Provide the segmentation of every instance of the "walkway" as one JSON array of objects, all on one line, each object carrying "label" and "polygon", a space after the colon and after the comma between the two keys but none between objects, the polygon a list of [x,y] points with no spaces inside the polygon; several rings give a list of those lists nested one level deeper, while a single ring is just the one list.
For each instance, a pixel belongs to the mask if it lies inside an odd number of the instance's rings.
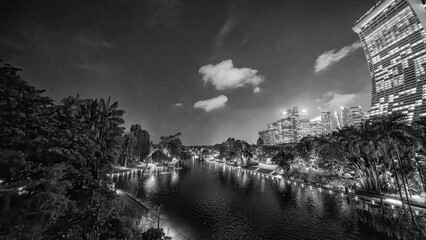
[{"label": "walkway", "polygon": [[[294,180],[290,179],[286,179],[281,175],[278,174],[274,171],[277,166],[278,165],[270,164],[259,163],[259,165],[245,168],[227,165],[232,169],[245,172],[259,177],[272,178],[276,179],[278,181],[286,181],[295,185],[299,184],[303,187],[308,187],[320,191],[324,191],[330,194],[344,196],[348,197],[356,201],[362,201],[366,204],[374,206],[380,206],[380,195],[372,193],[368,193],[361,191],[354,192],[349,190],[347,195],[344,190],[331,188],[313,183],[306,182],[298,179]],[[399,198],[388,196],[383,196],[384,205],[390,208],[400,207],[402,204]],[[415,214],[422,214],[426,215],[426,204],[418,202],[410,201],[412,209]],[[407,204],[405,200],[404,199],[404,204]]]},{"label": "walkway", "polygon": [[[166,234],[166,236],[168,236],[172,237],[172,240],[189,240],[190,238],[181,230],[179,230],[177,226],[172,226],[172,223],[165,218],[160,216],[160,228],[163,228],[163,230]],[[139,200],[131,195],[123,191],[117,189],[117,194],[121,196],[126,197],[130,199],[141,207],[149,211],[157,217],[158,217],[157,211],[153,209],[148,205]],[[157,228],[157,221],[153,221],[151,227],[156,228]]]}]

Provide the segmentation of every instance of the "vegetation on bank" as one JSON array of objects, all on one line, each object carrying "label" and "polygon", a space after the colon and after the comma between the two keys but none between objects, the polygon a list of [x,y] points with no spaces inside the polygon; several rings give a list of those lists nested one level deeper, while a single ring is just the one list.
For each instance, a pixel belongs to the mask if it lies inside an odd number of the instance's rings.
[{"label": "vegetation on bank", "polygon": [[[125,207],[110,186],[112,182],[106,175],[112,171],[112,166],[118,164],[127,165],[136,164],[142,159],[149,155],[149,150],[152,146],[149,140],[149,134],[138,125],[133,125],[128,133],[124,133],[122,116],[124,111],[118,108],[118,103],[103,99],[81,99],[77,96],[63,99],[60,104],[55,104],[50,98],[43,95],[43,91],[31,86],[18,75],[19,69],[7,64],[0,66],[0,190],[0,237],[7,239],[163,239],[165,235],[151,229],[149,233],[143,233],[139,230],[138,221],[131,217],[131,210]],[[161,238],[147,238],[153,234]]]},{"label": "vegetation on bank", "polygon": [[[421,203],[426,204],[426,147],[426,119],[421,119],[412,123],[407,123],[402,115],[395,114],[371,119],[363,123],[358,127],[346,127],[329,135],[318,137],[305,137],[298,144],[283,146],[273,159],[279,166],[278,170],[286,177],[299,179],[335,188],[351,187],[357,185],[357,189],[378,194],[381,200],[380,205],[383,215],[386,210],[383,203],[383,195],[389,195],[398,196],[402,203],[404,215],[408,218],[414,229],[420,226],[419,222],[425,223],[424,217],[418,216],[412,210],[411,203],[415,200]],[[426,236],[424,228],[417,228],[417,231]]]}]

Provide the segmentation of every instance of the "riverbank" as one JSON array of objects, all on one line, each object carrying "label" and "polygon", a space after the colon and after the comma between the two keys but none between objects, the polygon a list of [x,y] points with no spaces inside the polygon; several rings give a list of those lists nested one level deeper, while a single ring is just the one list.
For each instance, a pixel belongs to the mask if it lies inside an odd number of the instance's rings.
[{"label": "riverbank", "polygon": [[[244,168],[226,165],[232,169],[249,173],[259,177],[273,178],[279,181],[287,181],[287,182],[295,185],[299,184],[303,187],[308,187],[313,190],[322,191],[335,195],[339,195],[343,197],[347,197],[356,201],[361,201],[368,205],[375,206],[380,206],[380,195],[368,192],[362,191],[356,191],[349,189],[346,191],[339,188],[335,188],[306,181],[306,180],[293,178],[295,179],[285,178],[282,174],[278,174],[275,170],[278,165],[273,164],[269,164],[259,163],[259,165]],[[390,209],[394,209],[402,206],[402,202],[399,198],[387,195],[383,195],[383,202],[384,206]],[[410,202],[413,212],[417,215],[426,215],[426,203],[422,202],[416,201],[416,199],[410,198]],[[404,204],[407,205],[407,201],[404,199]]]},{"label": "riverbank", "polygon": [[167,218],[160,216],[162,215],[158,216],[158,212],[150,206],[142,201],[136,198],[130,194],[121,190],[117,189],[117,193],[120,197],[125,198],[133,203],[141,209],[138,209],[142,212],[148,212],[156,217],[155,218],[150,224],[150,227],[157,228],[158,228],[158,223],[157,221],[159,216],[160,222],[159,227],[162,228],[165,233],[167,237],[172,237],[172,240],[189,240],[190,238],[187,234],[176,226],[174,226]]}]

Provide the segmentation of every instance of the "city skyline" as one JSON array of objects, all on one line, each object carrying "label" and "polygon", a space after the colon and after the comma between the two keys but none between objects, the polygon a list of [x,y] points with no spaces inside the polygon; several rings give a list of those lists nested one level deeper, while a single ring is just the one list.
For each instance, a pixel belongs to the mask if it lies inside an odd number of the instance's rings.
[{"label": "city skyline", "polygon": [[261,138],[265,145],[272,145],[290,143],[296,143],[305,137],[317,137],[327,135],[344,127],[359,126],[363,120],[369,118],[369,112],[362,112],[362,108],[359,106],[353,106],[349,107],[343,106],[340,107],[340,113],[333,111],[322,110],[319,116],[312,117],[306,109],[301,109],[299,112],[299,108],[296,106],[286,111],[282,112],[279,119],[271,123],[266,123],[266,129],[258,132],[259,138]]},{"label": "city skyline", "polygon": [[138,123],[151,134],[153,140],[157,142],[160,136],[182,132],[182,140],[186,145],[201,144],[214,144],[233,137],[254,143],[265,123],[290,106],[295,106],[319,113],[318,107],[332,111],[337,110],[342,105],[361,105],[364,110],[370,107],[371,86],[368,66],[357,35],[351,29],[355,21],[376,3],[370,0],[344,2],[337,0],[319,1],[207,1],[202,5],[194,1],[175,1],[115,1],[107,3],[95,1],[90,4],[76,1],[69,4],[65,2],[17,1],[4,1],[0,3],[2,37],[0,41],[0,57],[3,62],[12,64],[23,69],[21,75],[32,84],[44,90],[57,102],[68,96],[95,97],[111,98],[119,103],[119,108],[124,109],[125,127]]}]

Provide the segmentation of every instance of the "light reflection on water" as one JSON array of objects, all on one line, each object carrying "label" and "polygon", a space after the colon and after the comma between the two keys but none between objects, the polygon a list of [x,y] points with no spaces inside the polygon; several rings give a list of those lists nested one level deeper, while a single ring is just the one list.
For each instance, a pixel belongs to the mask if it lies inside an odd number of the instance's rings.
[{"label": "light reflection on water", "polygon": [[162,204],[162,214],[175,223],[181,229],[191,235],[193,239],[393,239],[387,235],[392,227],[384,226],[378,231],[373,227],[358,221],[358,211],[348,198],[332,194],[327,191],[319,191],[306,185],[303,187],[299,184],[287,183],[285,179],[278,180],[256,175],[218,163],[191,161],[186,161],[184,169],[166,174],[155,174],[149,175],[133,174],[126,178],[121,178],[115,186],[152,205]]}]

